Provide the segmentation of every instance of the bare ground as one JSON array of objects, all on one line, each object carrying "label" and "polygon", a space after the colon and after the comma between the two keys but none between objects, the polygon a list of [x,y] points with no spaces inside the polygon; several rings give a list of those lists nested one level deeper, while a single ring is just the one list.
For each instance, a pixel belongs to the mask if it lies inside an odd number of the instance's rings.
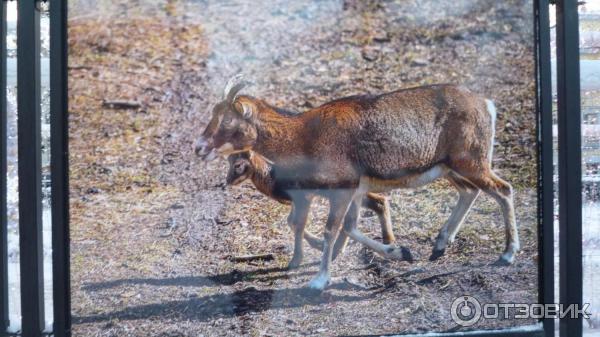
[{"label": "bare ground", "polygon": [[[537,298],[537,264],[535,132],[531,2],[515,0],[498,3],[494,1],[458,1],[448,5],[423,1],[379,2],[328,1],[318,5],[281,2],[248,6],[216,6],[201,2],[178,1],[99,3],[83,11],[86,1],[70,3],[70,117],[72,264],[74,334],[79,336],[346,335],[461,330],[450,318],[451,300],[467,293],[484,302],[535,302]],[[191,154],[192,143],[202,130],[227,76],[241,70],[257,83],[251,91],[273,103],[301,111],[347,94],[378,92],[427,83],[457,82],[496,100],[499,111],[494,164],[498,172],[515,186],[517,216],[523,248],[514,266],[498,268],[489,265],[501,252],[504,240],[501,215],[492,198],[481,196],[447,255],[435,262],[426,261],[435,237],[458,197],[444,181],[419,189],[391,193],[393,222],[398,243],[408,247],[420,258],[414,263],[385,261],[354,242],[334,263],[332,286],[322,296],[308,296],[302,288],[316,271],[320,253],[308,248],[303,268],[290,272],[283,269],[291,255],[292,233],[283,223],[289,209],[261,195],[247,184],[234,188],[224,186],[225,159],[203,164]],[[313,209],[310,231],[320,233],[328,205],[320,201]],[[380,233],[375,215],[365,211],[359,227],[374,239]],[[272,252],[274,260],[234,264],[228,257]],[[492,328],[531,324],[525,320],[481,321],[475,328]],[[141,105],[137,108],[117,109],[102,102],[118,99]]]}]

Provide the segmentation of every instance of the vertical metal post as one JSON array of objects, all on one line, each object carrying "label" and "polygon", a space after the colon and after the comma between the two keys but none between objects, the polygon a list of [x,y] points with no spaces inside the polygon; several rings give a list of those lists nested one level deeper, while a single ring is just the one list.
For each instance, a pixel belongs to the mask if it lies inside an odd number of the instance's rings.
[{"label": "vertical metal post", "polygon": [[8,319],[8,286],[7,225],[7,101],[6,97],[7,93],[6,83],[7,69],[6,65],[7,59],[6,39],[7,35],[7,1],[0,0],[0,336],[3,336],[9,324]]},{"label": "vertical metal post", "polygon": [[[560,208],[559,212],[560,230],[560,302],[566,304],[582,304],[582,222],[581,169],[581,135],[579,53],[578,10],[577,0],[559,0],[557,4],[557,26],[556,30],[557,44],[557,77],[559,160],[559,200]],[[566,317],[560,320],[560,337],[582,337],[582,319]]]},{"label": "vertical metal post", "polygon": [[[536,43],[536,69],[537,91],[538,124],[538,142],[539,146],[538,155],[538,212],[538,254],[541,258],[538,275],[540,287],[539,298],[539,303],[550,304],[554,303],[554,214],[553,153],[552,117],[552,97],[550,35],[549,8],[548,0],[536,0],[534,4]],[[553,337],[555,328],[554,319],[546,317],[543,321],[545,337]]]},{"label": "vertical metal post", "polygon": [[52,228],[53,265],[54,331],[55,337],[67,337],[71,335],[70,277],[69,230],[68,151],[68,126],[67,85],[68,81],[67,72],[67,0],[50,0],[50,100],[51,136]]},{"label": "vertical metal post", "polygon": [[17,43],[18,50],[17,57],[18,148],[19,204],[19,225],[21,287],[22,337],[29,337],[40,336],[44,327],[43,268],[42,222],[41,163],[41,145],[40,84],[41,80],[40,65],[40,16],[34,0],[20,0],[18,4]]}]

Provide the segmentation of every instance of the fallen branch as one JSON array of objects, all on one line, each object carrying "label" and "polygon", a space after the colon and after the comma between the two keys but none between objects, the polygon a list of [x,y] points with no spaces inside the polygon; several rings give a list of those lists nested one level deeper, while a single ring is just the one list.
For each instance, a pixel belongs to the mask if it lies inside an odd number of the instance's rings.
[{"label": "fallen branch", "polygon": [[117,109],[133,109],[141,107],[141,103],[136,101],[113,100],[105,100],[102,102],[102,106],[106,108]]},{"label": "fallen branch", "polygon": [[229,259],[234,262],[246,262],[258,260],[269,261],[274,260],[274,255],[269,253],[267,254],[248,255],[240,256],[230,256]]},{"label": "fallen branch", "polygon": [[72,70],[89,70],[93,68],[91,66],[81,65],[71,65],[67,67],[69,68],[67,69]]},{"label": "fallen branch", "polygon": [[463,268],[465,269],[461,269],[444,273],[436,274],[417,281],[415,283],[420,285],[424,285],[430,283],[431,283],[437,279],[440,278],[464,272],[469,270],[469,268]]}]

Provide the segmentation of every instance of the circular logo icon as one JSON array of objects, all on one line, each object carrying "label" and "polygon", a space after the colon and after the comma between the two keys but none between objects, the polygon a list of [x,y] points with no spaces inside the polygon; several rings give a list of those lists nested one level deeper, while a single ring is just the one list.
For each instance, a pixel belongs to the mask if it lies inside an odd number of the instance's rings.
[{"label": "circular logo icon", "polygon": [[465,327],[471,326],[477,323],[481,317],[482,313],[481,305],[478,300],[473,297],[469,296],[462,296],[455,299],[452,304],[451,309],[451,315],[453,320],[458,324]]}]

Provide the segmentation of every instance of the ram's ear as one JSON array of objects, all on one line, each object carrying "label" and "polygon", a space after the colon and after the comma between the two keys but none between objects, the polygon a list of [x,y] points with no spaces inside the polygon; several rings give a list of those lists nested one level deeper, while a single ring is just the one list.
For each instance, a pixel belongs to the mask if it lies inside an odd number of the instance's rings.
[{"label": "ram's ear", "polygon": [[250,119],[254,117],[256,113],[257,109],[257,107],[255,103],[249,100],[243,99],[245,100],[239,100],[235,101],[233,105],[235,110],[245,119]]}]

